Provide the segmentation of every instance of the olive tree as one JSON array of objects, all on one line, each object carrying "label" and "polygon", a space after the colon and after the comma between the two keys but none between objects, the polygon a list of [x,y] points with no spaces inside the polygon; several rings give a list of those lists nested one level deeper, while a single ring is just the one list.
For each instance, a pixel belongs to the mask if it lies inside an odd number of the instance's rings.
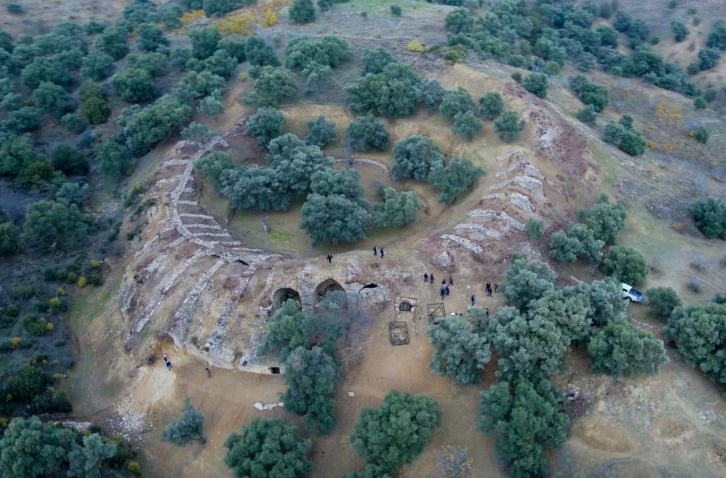
[{"label": "olive tree", "polygon": [[391,169],[391,175],[395,180],[399,180],[411,178],[419,180],[424,180],[429,176],[429,172],[434,168],[443,164],[444,158],[436,146],[431,139],[425,136],[418,135],[414,135],[395,142],[393,148],[393,163]]},{"label": "olive tree", "polygon": [[318,346],[308,349],[300,346],[290,354],[285,363],[284,380],[288,388],[281,398],[285,409],[302,417],[307,427],[311,429],[317,427],[321,433],[327,434],[336,426],[335,411],[335,401],[333,395],[335,385],[340,379],[335,359]]},{"label": "olive tree", "polygon": [[178,419],[165,427],[162,435],[164,440],[178,446],[183,446],[195,440],[204,443],[203,428],[204,417],[191,403],[187,397],[182,413]]},{"label": "olive tree", "polygon": [[440,426],[442,413],[437,402],[423,394],[409,394],[393,390],[386,395],[379,409],[366,408],[362,410],[355,424],[350,440],[353,447],[367,464],[379,467],[382,472],[393,472],[403,465],[410,463],[419,456],[429,442],[433,429]]},{"label": "olive tree", "polygon": [[313,247],[322,244],[336,244],[356,242],[365,238],[370,221],[370,213],[357,202],[353,201],[341,195],[324,196],[314,193],[309,195],[301,210],[301,217],[300,228],[304,230],[313,241]]},{"label": "olive tree", "polygon": [[61,202],[43,200],[32,204],[27,208],[22,236],[24,243],[36,248],[46,250],[53,248],[62,249],[71,249],[83,244],[88,228],[83,215],[75,204],[67,205]]},{"label": "olive tree", "polygon": [[427,180],[431,186],[441,191],[438,199],[440,203],[450,205],[456,199],[466,194],[479,177],[483,176],[485,172],[482,168],[474,166],[470,160],[465,158],[454,157],[444,166],[439,163],[434,164],[428,176]]},{"label": "olive tree", "polygon": [[703,305],[691,305],[676,307],[670,316],[663,330],[664,335],[669,339],[674,341],[680,354],[688,365],[699,368],[710,380],[720,383],[726,383],[726,360],[724,356],[722,344],[726,341],[726,305],[714,303],[710,303]]},{"label": "olive tree", "polygon": [[354,83],[344,86],[348,96],[348,104],[353,113],[357,115],[372,114],[376,116],[382,116],[390,119],[408,116],[414,112],[420,100],[422,80],[409,65],[396,62],[392,62],[385,65],[380,73],[371,73],[361,77]]},{"label": "olive tree", "polygon": [[591,373],[604,373],[618,378],[639,375],[657,375],[660,366],[668,362],[662,341],[649,333],[636,328],[622,318],[610,322],[594,334],[588,345],[588,351],[592,358]]},{"label": "olive tree", "polygon": [[468,112],[473,112],[475,108],[473,100],[470,94],[463,88],[460,87],[456,90],[445,93],[439,108],[441,115],[450,121],[454,121],[456,116]]},{"label": "olive tree", "polygon": [[100,81],[108,77],[114,71],[114,58],[103,51],[96,50],[92,51],[83,59],[80,71],[82,76],[98,81]]},{"label": "olive tree", "polygon": [[336,139],[336,124],[332,121],[326,121],[324,116],[320,115],[314,120],[307,122],[308,132],[307,136],[305,138],[305,142],[310,145],[314,145],[322,148],[328,144],[334,142]]},{"label": "olive tree", "polygon": [[547,94],[548,84],[548,80],[547,75],[539,73],[531,73],[524,78],[522,82],[522,87],[529,92],[534,94],[540,98],[546,98]]},{"label": "olive tree", "polygon": [[18,417],[10,421],[0,442],[0,475],[9,477],[28,478],[53,474],[64,468],[64,464],[77,436],[72,430],[41,422],[36,416],[27,419]]},{"label": "olive tree", "polygon": [[418,196],[413,191],[399,192],[393,188],[389,187],[383,189],[383,202],[373,204],[372,226],[382,228],[390,227],[401,228],[416,221],[420,207]]},{"label": "olive tree", "polygon": [[225,440],[224,445],[228,450],[224,458],[224,462],[234,473],[236,477],[300,478],[307,476],[313,464],[308,457],[311,447],[311,441],[302,439],[298,435],[298,430],[294,425],[286,423],[280,419],[268,419],[256,418],[237,433],[233,433]]},{"label": "olive tree", "polygon": [[556,275],[547,264],[534,260],[530,261],[523,257],[518,257],[513,260],[510,266],[505,272],[503,277],[506,285],[504,292],[504,297],[507,302],[513,304],[521,309],[528,305],[531,301],[539,299],[554,289],[554,282]]},{"label": "olive tree", "polygon": [[130,102],[139,102],[146,101],[153,98],[158,95],[158,89],[152,77],[147,70],[136,68],[133,68],[116,73],[111,79],[111,85],[115,93],[125,101]]},{"label": "olive tree", "polygon": [[297,91],[293,74],[288,70],[281,67],[264,66],[260,68],[258,76],[255,80],[252,91],[244,100],[246,103],[253,104],[259,107],[267,106],[276,107],[280,101],[290,98],[291,99],[297,97]]},{"label": "olive tree", "polygon": [[494,121],[494,129],[502,140],[506,142],[514,141],[518,139],[520,132],[525,128],[525,122],[515,111],[508,111],[503,113],[502,113],[500,117]]},{"label": "olive tree", "polygon": [[633,285],[637,285],[643,282],[650,269],[645,259],[640,252],[630,247],[624,246],[614,246],[608,252],[604,259],[602,268],[604,273],[612,276],[619,281]]},{"label": "olive tree", "polygon": [[363,187],[360,183],[360,175],[358,171],[352,168],[340,170],[329,168],[324,168],[312,174],[311,177],[310,189],[312,193],[324,196],[339,195],[343,196],[352,201],[356,202],[366,209],[368,208],[368,203],[365,197],[365,191]]},{"label": "olive tree", "polygon": [[479,404],[480,413],[477,428],[484,433],[495,436],[497,451],[501,459],[509,464],[509,476],[520,477],[549,476],[549,471],[544,449],[557,447],[566,441],[568,421],[567,416],[560,411],[561,394],[547,378],[535,381],[500,382],[481,393]]},{"label": "olive tree", "polygon": [[497,92],[490,92],[479,98],[479,103],[480,107],[479,112],[483,117],[492,120],[496,119],[504,110],[504,103],[501,95]]},{"label": "olive tree", "polygon": [[53,114],[58,120],[65,114],[71,112],[75,109],[75,103],[72,97],[61,86],[48,82],[42,82],[33,92],[33,98],[35,105],[43,110],[47,113]]},{"label": "olive tree", "polygon": [[453,377],[458,385],[480,384],[483,367],[491,360],[490,346],[485,335],[475,332],[471,322],[468,318],[454,317],[440,319],[436,325],[429,326],[426,330],[430,341],[436,350],[428,366],[432,372],[438,375]]},{"label": "olive tree", "polygon": [[483,123],[480,119],[476,117],[472,110],[467,112],[458,114],[454,117],[452,131],[454,133],[465,137],[469,142],[473,139],[475,135],[483,129]]},{"label": "olive tree", "polygon": [[349,123],[345,131],[346,140],[353,151],[366,152],[372,148],[380,150],[386,149],[388,145],[389,136],[382,122],[372,116],[367,116],[359,117]]},{"label": "olive tree", "polygon": [[660,316],[666,318],[670,316],[674,309],[682,305],[682,303],[676,292],[671,287],[654,287],[645,291],[646,302],[647,308]]},{"label": "olive tree", "polygon": [[290,18],[294,21],[300,23],[309,23],[315,21],[315,9],[312,0],[294,0],[289,10]]},{"label": "olive tree", "polygon": [[83,437],[82,446],[74,443],[68,456],[69,466],[68,476],[82,478],[100,477],[103,461],[115,457],[117,453],[117,446],[105,443],[102,437],[97,432]]}]

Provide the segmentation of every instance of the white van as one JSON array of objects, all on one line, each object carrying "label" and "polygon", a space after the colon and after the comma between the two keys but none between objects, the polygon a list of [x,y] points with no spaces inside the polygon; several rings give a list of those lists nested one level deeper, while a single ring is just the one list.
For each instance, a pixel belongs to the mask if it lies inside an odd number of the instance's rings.
[{"label": "white van", "polygon": [[633,288],[629,285],[621,283],[622,299],[628,299],[630,302],[643,303],[643,296],[641,292]]}]

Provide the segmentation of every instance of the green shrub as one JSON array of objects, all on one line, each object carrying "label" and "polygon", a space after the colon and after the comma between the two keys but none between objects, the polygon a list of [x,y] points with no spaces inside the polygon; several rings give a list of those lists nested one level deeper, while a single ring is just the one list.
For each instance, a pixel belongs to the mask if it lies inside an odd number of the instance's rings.
[{"label": "green shrub", "polygon": [[22,319],[22,324],[25,329],[32,335],[39,337],[44,336],[52,331],[54,327],[43,318],[39,317],[27,316]]},{"label": "green shrub", "polygon": [[471,187],[485,172],[482,168],[474,166],[470,159],[453,157],[445,167],[442,163],[437,163],[432,166],[429,174],[427,180],[432,187],[441,191],[438,200],[441,203],[449,205],[456,199],[466,194]]},{"label": "green shrub", "polygon": [[246,124],[245,133],[256,138],[258,145],[267,148],[272,140],[281,135],[283,126],[285,121],[284,117],[281,112],[274,108],[268,107],[262,107],[253,115],[249,118]]},{"label": "green shrub", "polygon": [[591,373],[604,373],[619,378],[640,375],[657,375],[660,366],[668,362],[662,341],[654,337],[651,333],[639,330],[622,318],[610,322],[603,328],[594,334],[588,345],[588,351],[592,358]]},{"label": "green shrub", "polygon": [[531,217],[526,224],[526,229],[529,236],[533,239],[541,239],[543,236],[543,232],[544,222],[540,220],[537,220]]},{"label": "green shrub", "polygon": [[699,127],[696,131],[694,135],[695,139],[703,144],[707,144],[710,137],[710,133],[709,132],[705,127]]},{"label": "green shrub", "polygon": [[105,123],[110,115],[111,112],[106,100],[96,97],[91,97],[82,103],[81,108],[81,113],[91,125],[97,125]]},{"label": "green shrub", "polygon": [[336,124],[331,121],[326,121],[324,116],[319,116],[314,120],[307,122],[308,132],[307,136],[305,138],[305,142],[310,145],[314,145],[322,148],[336,140]]},{"label": "green shrub", "polygon": [[411,191],[398,193],[394,188],[386,187],[383,191],[383,203],[374,203],[373,208],[372,224],[376,227],[383,228],[388,227],[401,228],[416,221],[418,213],[420,207],[418,198],[415,192]]},{"label": "green shrub", "polygon": [[480,108],[479,113],[485,118],[492,120],[496,119],[504,110],[504,103],[501,95],[497,92],[490,92],[479,98],[479,102]]},{"label": "green shrub", "polygon": [[681,300],[673,289],[669,287],[656,287],[645,290],[645,296],[647,300],[646,304],[649,309],[658,315],[665,318],[669,317],[675,308],[681,306]]},{"label": "green shrub", "polygon": [[187,398],[181,415],[178,420],[167,425],[163,430],[163,439],[177,446],[183,446],[191,442],[196,440],[204,442],[203,431],[204,416],[195,409],[188,398]]},{"label": "green shrub", "polygon": [[21,248],[20,241],[20,230],[12,222],[0,223],[0,256],[10,256],[20,252]]},{"label": "green shrub", "polygon": [[294,0],[289,9],[290,18],[297,23],[309,23],[315,21],[315,9],[312,0]]},{"label": "green shrub", "polygon": [[522,87],[529,92],[534,94],[540,98],[546,98],[547,94],[548,84],[548,80],[547,75],[538,73],[531,73],[524,78],[522,82]]},{"label": "green shrub", "polygon": [[355,120],[351,121],[345,131],[346,140],[350,148],[355,151],[365,152],[371,149],[385,150],[387,148],[389,139],[388,133],[380,120],[368,115],[369,116],[357,117]]},{"label": "green shrub", "polygon": [[722,200],[714,198],[709,198],[696,201],[689,209],[691,215],[697,228],[709,239],[718,238],[726,240],[726,205]]},{"label": "green shrub", "polygon": [[576,113],[576,118],[583,123],[589,126],[594,127],[596,123],[597,113],[592,105],[588,105],[580,110]]},{"label": "green shrub", "polygon": [[430,138],[419,135],[413,135],[396,142],[393,147],[393,163],[391,169],[391,175],[396,181],[411,178],[418,180],[423,180],[427,179],[431,170],[437,166],[443,166],[444,157]]},{"label": "green shrub", "polygon": [[397,5],[391,5],[390,10],[392,15],[395,16],[401,16],[402,12],[401,7]]},{"label": "green shrub", "polygon": [[632,285],[637,285],[643,282],[650,269],[645,259],[640,252],[632,248],[625,246],[614,246],[608,252],[604,259],[602,269],[605,274],[613,276],[617,280]]},{"label": "green shrub", "polygon": [[518,139],[520,132],[525,128],[525,120],[520,118],[520,116],[515,111],[506,111],[494,122],[494,129],[498,134],[501,140],[509,143]]}]

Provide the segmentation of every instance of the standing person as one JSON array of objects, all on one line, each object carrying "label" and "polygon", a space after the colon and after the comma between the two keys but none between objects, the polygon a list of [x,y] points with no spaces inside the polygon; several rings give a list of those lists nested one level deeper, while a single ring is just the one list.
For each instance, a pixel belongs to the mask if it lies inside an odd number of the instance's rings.
[{"label": "standing person", "polygon": [[424,282],[427,283],[428,283],[428,273],[424,273]]},{"label": "standing person", "polygon": [[433,284],[434,282],[434,275],[432,272],[430,275],[430,283]]},{"label": "standing person", "polygon": [[472,295],[471,298],[471,307],[474,307],[475,305],[475,295]]},{"label": "standing person", "polygon": [[173,370],[172,369],[172,365],[171,362],[167,360],[166,362],[166,366],[169,371]]},{"label": "standing person", "polygon": [[453,278],[451,275],[448,282],[449,286],[453,286]]},{"label": "standing person", "polygon": [[440,288],[440,293],[441,301],[443,301],[446,292],[444,287],[443,284]]},{"label": "standing person", "polygon": [[448,285],[446,285],[445,288],[445,292],[446,296],[449,296],[450,294],[450,290]]},{"label": "standing person", "polygon": [[485,308],[485,313],[487,320],[489,317],[489,309],[487,308]]},{"label": "standing person", "polygon": [[209,378],[211,378],[211,372],[208,366],[207,368],[206,366],[205,370]]},{"label": "standing person", "polygon": [[500,284],[496,283],[494,285],[494,292],[497,293],[499,292],[499,285]]},{"label": "standing person", "polygon": [[382,259],[384,256],[384,249],[382,246],[380,249],[380,255]]},{"label": "standing person", "polygon": [[374,255],[375,256],[377,256],[377,245],[374,245],[373,249]]},{"label": "standing person", "polygon": [[329,263],[332,263],[332,258],[333,258],[332,254],[328,253],[327,255],[327,259]]}]

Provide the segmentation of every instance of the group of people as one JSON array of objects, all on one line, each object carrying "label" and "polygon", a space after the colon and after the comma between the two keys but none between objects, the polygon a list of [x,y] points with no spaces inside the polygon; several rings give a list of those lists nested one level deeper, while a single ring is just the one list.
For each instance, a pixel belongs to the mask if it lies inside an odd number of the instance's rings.
[{"label": "group of people", "polygon": [[[379,251],[380,253],[380,257],[383,258],[385,254],[384,248],[383,247],[377,248],[379,247],[375,244],[373,248],[374,256],[378,256]],[[329,263],[333,263],[332,262],[333,255],[330,253],[328,253],[326,257],[326,258]]]}]

